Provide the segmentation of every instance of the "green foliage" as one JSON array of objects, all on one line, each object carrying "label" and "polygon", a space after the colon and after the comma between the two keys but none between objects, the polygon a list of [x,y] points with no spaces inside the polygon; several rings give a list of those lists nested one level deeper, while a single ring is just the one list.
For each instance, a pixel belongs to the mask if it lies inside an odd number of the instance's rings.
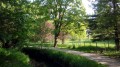
[{"label": "green foliage", "polygon": [[[35,25],[33,22],[33,18],[32,20],[31,16],[28,11],[29,4],[28,4],[29,2],[25,0],[24,1],[22,0],[23,1],[19,0],[12,0],[8,1],[10,0],[5,1],[1,0],[0,3],[0,21],[1,19],[0,24],[0,36],[1,34],[0,38],[1,38],[0,40],[5,40],[3,41],[2,42],[4,46],[9,45],[6,43],[9,43],[10,44],[9,46],[12,45],[13,46],[22,45],[20,44],[26,43],[27,39],[29,39],[29,37],[34,33],[32,32],[35,27],[34,25]],[[11,44],[10,43],[11,42],[12,42]]]},{"label": "green foliage", "polygon": [[112,16],[113,17],[111,10],[111,8],[110,8],[108,3],[111,1],[105,0],[106,1],[102,0],[100,1],[96,0],[98,3],[93,6],[96,8],[96,12],[97,16],[96,15],[95,20],[92,21],[94,22],[90,22],[90,27],[93,32],[93,38],[95,38],[99,40],[101,40],[106,39],[104,40],[112,39],[114,36],[113,31],[114,33],[114,27],[115,23],[111,21],[113,20]]},{"label": "green foliage", "polygon": [[[10,47],[14,47],[20,45],[26,44],[27,41],[29,41],[29,39],[37,41],[38,40],[44,41],[44,39],[48,36],[43,36],[47,33],[49,33],[53,32],[53,30],[52,31],[48,29],[45,25],[46,21],[50,20],[51,21],[52,21],[54,25],[52,29],[53,29],[54,29],[54,34],[56,36],[56,40],[58,38],[59,34],[61,31],[66,33],[68,29],[72,29],[72,32],[78,33],[80,32],[77,32],[84,28],[80,27],[83,22],[84,17],[83,16],[85,15],[84,8],[83,8],[81,0],[46,0],[35,0],[32,2],[31,2],[27,0],[6,0],[8,1],[1,0],[0,3],[0,36],[0,40],[3,44],[2,45],[9,48]],[[47,29],[46,31],[45,26]],[[15,44],[14,42],[15,40]],[[82,29],[79,29],[80,28]],[[77,31],[74,31],[75,30]]]},{"label": "green foliage", "polygon": [[30,60],[29,57],[22,53],[16,50],[7,50],[0,48],[0,67],[30,67],[30,63],[29,65]]},{"label": "green foliage", "polygon": [[97,18],[95,18],[96,23],[95,24],[97,28],[94,30],[93,29],[94,33],[93,34],[94,38],[99,39],[103,39],[107,40],[110,39],[114,39],[115,41],[116,49],[119,50],[119,45],[120,47],[119,43],[119,39],[120,35],[119,36],[120,29],[119,31],[120,27],[119,29],[120,23],[119,25],[120,18],[120,14],[119,16],[120,12],[120,7],[118,3],[120,2],[120,0],[96,0],[97,4],[96,2],[94,5],[96,12],[97,16],[98,14]]},{"label": "green foliage", "polygon": [[[97,63],[97,62],[90,60],[87,59],[87,58],[80,56],[78,56],[66,53],[58,51],[52,50],[48,49],[50,50],[45,49],[41,49],[31,48],[27,48],[23,49],[24,52],[30,55],[30,56],[36,57],[37,60],[39,56],[40,59],[43,59],[47,61],[56,63],[63,67],[89,67],[87,66],[92,67],[104,67],[106,66]],[[34,53],[34,56],[33,55],[32,53],[31,55],[31,52]]]},{"label": "green foliage", "polygon": [[43,3],[47,0],[34,0],[31,4],[30,2],[30,7],[29,11],[32,18],[35,22],[35,28],[37,28],[32,31],[35,32],[30,38],[30,41],[34,41],[35,42],[39,41],[44,42],[47,36],[45,36],[49,33],[50,34],[52,29],[48,27],[50,27],[51,26],[47,26],[47,22],[48,24],[50,22],[51,25],[52,23],[51,24],[50,17],[50,12],[48,11],[50,11],[48,7],[50,6],[44,5],[47,3]]},{"label": "green foliage", "polygon": [[56,41],[60,33],[61,32],[65,32],[66,34],[67,30],[72,29],[72,31],[74,31],[73,28],[77,28],[77,29],[81,27],[79,27],[80,25],[81,22],[82,24],[84,13],[85,15],[83,7],[81,3],[81,0],[59,0],[61,1],[57,0],[47,0],[45,4],[46,7],[47,5],[48,10],[49,8],[50,14],[49,13],[50,18],[54,21],[53,23],[55,28],[54,29],[55,41],[54,46],[56,46],[56,42],[58,41]]},{"label": "green foliage", "polygon": [[[115,37],[115,30],[116,32],[115,27],[117,23],[117,28],[119,29],[119,17],[120,19],[119,12],[120,14],[119,10],[120,8],[118,4],[116,4],[120,2],[119,0],[112,0],[114,1],[110,0],[96,0],[94,4],[93,2],[95,8],[94,8],[96,12],[97,16],[93,17],[92,20],[94,21],[90,22],[90,27],[92,31],[93,29],[93,36],[94,38],[103,39],[111,39]],[[116,30],[118,31],[120,30],[118,30]]]}]

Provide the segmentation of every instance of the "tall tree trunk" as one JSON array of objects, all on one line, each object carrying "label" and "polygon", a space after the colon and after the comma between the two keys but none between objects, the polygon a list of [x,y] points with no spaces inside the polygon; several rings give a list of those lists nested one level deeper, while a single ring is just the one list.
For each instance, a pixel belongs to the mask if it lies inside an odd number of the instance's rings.
[{"label": "tall tree trunk", "polygon": [[54,47],[58,46],[57,45],[57,39],[58,37],[55,33],[54,40]]},{"label": "tall tree trunk", "polygon": [[113,10],[113,19],[115,24],[114,28],[115,30],[115,34],[114,32],[115,36],[115,40],[116,50],[118,51],[120,47],[119,44],[119,38],[118,29],[117,16],[117,9],[116,11],[117,7],[116,8],[117,1],[116,0],[112,0],[114,12]]},{"label": "tall tree trunk", "polygon": [[57,32],[55,32],[54,41],[54,47],[58,46],[57,45],[57,41],[58,42],[57,40],[60,32],[60,27],[57,27],[57,25],[55,30],[57,30]]},{"label": "tall tree trunk", "polygon": [[116,25],[115,27],[115,41],[116,49],[118,52],[120,48],[119,43],[119,35],[118,37],[119,33],[118,35],[118,29]]},{"label": "tall tree trunk", "polygon": [[63,32],[62,37],[62,44],[64,44],[65,40],[65,36]]}]

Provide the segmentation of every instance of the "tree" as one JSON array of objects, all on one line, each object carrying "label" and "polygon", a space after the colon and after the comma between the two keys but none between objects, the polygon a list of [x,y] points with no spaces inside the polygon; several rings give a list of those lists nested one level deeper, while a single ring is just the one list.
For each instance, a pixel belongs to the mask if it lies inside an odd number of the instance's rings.
[{"label": "tree", "polygon": [[81,5],[81,1],[79,0],[47,0],[46,4],[50,7],[47,8],[50,10],[50,16],[53,21],[54,19],[54,28],[55,26],[54,33],[54,46],[55,48],[57,44],[57,40],[62,28],[62,27],[67,26],[67,25],[72,23],[77,24],[79,24],[78,21],[80,22],[80,19],[83,19],[80,17],[84,15],[82,14],[84,11],[82,6]]},{"label": "tree", "polygon": [[50,15],[49,11],[48,6],[46,6],[45,2],[47,1],[45,0],[35,0],[31,3],[31,7],[30,12],[32,14],[32,18],[35,20],[36,24],[36,30],[33,32],[37,32],[29,39],[32,41],[38,41],[45,42],[49,34],[51,37],[52,34],[51,33],[54,27],[50,19]]},{"label": "tree", "polygon": [[60,39],[62,43],[60,44],[64,44],[65,43],[65,39],[67,39],[67,37],[68,33],[65,31],[61,31],[59,34],[58,39]]},{"label": "tree", "polygon": [[[7,48],[13,47],[15,45],[21,44],[26,42],[27,41],[36,34],[42,33],[47,34],[49,32],[45,31],[49,29],[48,28],[43,30],[42,26],[43,27],[45,26],[45,22],[49,20],[52,20],[54,25],[54,48],[57,44],[57,40],[59,35],[61,31],[67,30],[67,28],[71,29],[73,29],[68,27],[70,26],[76,29],[76,28],[80,28],[78,27],[83,20],[84,12],[84,8],[82,7],[81,0],[35,0],[32,2],[30,2],[26,0],[5,0],[7,1],[1,0],[0,3],[0,39],[3,44],[2,47]],[[42,35],[44,34],[40,34]],[[36,29],[38,30],[35,30]],[[39,30],[41,31],[38,31]],[[38,33],[35,33],[36,32]]]},{"label": "tree", "polygon": [[108,39],[113,38],[114,38],[117,51],[118,49],[119,51],[119,45],[120,47],[119,42],[119,26],[118,22],[120,18],[119,13],[120,15],[120,10],[119,3],[120,1],[118,0],[96,0],[95,5],[94,3],[94,7],[96,11],[96,14],[99,16],[97,16],[95,24],[97,27],[94,31],[96,35],[94,36],[98,35],[97,36],[101,37],[99,36],[104,36],[102,38]]},{"label": "tree", "polygon": [[53,39],[53,35],[52,32],[54,28],[54,26],[51,21],[47,21],[44,23],[45,22],[38,24],[40,25],[38,29],[36,35],[35,33],[35,37],[34,35],[32,39],[34,39],[34,41],[41,41],[41,43],[46,43],[44,42],[51,41]]},{"label": "tree", "polygon": [[2,47],[4,48],[8,48],[17,46],[22,44],[25,43],[31,34],[32,30],[31,32],[32,29],[33,31],[34,25],[31,18],[30,14],[28,13],[28,9],[26,8],[29,8],[29,2],[25,0],[0,0],[0,38],[2,43],[3,43]]}]

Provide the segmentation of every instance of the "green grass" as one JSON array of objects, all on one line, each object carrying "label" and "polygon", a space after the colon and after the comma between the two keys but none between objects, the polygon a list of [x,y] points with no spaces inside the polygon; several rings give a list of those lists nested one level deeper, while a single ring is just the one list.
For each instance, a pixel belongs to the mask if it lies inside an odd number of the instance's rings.
[{"label": "green grass", "polygon": [[[120,58],[120,51],[116,51],[115,49],[115,45],[113,41],[108,41],[110,42],[106,41],[102,41],[94,42],[88,41],[84,41],[80,43],[67,44],[61,45],[59,43],[58,47],[60,48],[64,48],[74,50],[86,52],[91,53],[91,52],[94,53],[100,53],[106,56],[112,57],[113,59],[113,57],[116,58]],[[97,43],[97,44],[96,45],[96,43]]]},{"label": "green grass", "polygon": [[47,49],[41,49],[31,48],[27,48],[23,50],[25,52],[32,56],[36,57],[38,59],[43,59],[49,62],[51,62],[59,64],[60,67],[107,67],[104,65],[96,63],[98,62],[93,61],[81,56],[71,54],[63,52],[53,50]]},{"label": "green grass", "polygon": [[90,52],[88,53],[95,52],[100,53],[101,51],[105,52],[103,51],[111,51],[115,49],[111,48],[104,48],[91,46],[85,46],[87,47],[81,46],[83,47],[79,47],[75,48],[77,47],[69,48],[70,49],[71,49],[79,51]]},{"label": "green grass", "polygon": [[[63,44],[58,44],[57,48],[58,47],[59,48],[63,48],[75,50],[80,51],[92,53],[90,52],[99,53],[100,53],[104,55],[107,56],[113,57],[117,58],[120,57],[120,51],[116,51],[115,49],[115,45],[113,40],[105,41],[99,41],[93,42],[89,40],[83,40],[80,42],[76,40],[77,41],[67,41],[67,43]],[[49,43],[41,44],[37,43],[37,46],[40,46],[41,45],[45,47],[51,47],[54,45]],[[36,45],[34,43],[30,45]],[[102,53],[101,52],[102,50]]]},{"label": "green grass", "polygon": [[79,42],[81,43],[77,43],[67,44],[58,44],[58,47],[64,48],[73,47],[73,46],[78,47],[83,47],[86,46],[84,47],[90,46],[95,47],[108,48],[114,48],[115,46],[115,44],[111,42],[110,41],[108,45],[108,42]]},{"label": "green grass", "polygon": [[102,53],[106,56],[108,56],[114,58],[120,59],[120,51],[107,51]]},{"label": "green grass", "polygon": [[[82,41],[76,40],[74,41],[66,40],[65,44],[61,44],[61,41],[58,41],[58,47],[61,48],[66,48],[76,46],[74,47],[78,47],[82,46],[80,47],[85,46],[94,46],[92,47],[96,46],[94,47],[98,46],[97,47],[109,48],[107,47],[112,48],[116,47],[115,46],[114,41],[113,40],[105,41],[99,41],[93,42],[90,40],[80,40]],[[42,43],[42,44],[38,42],[29,42],[29,45],[27,46],[40,46],[49,47],[53,47],[53,43],[52,42],[46,43]]]},{"label": "green grass", "polygon": [[0,48],[0,67],[31,67],[29,63],[30,59],[29,61],[29,57],[19,51],[15,50],[10,50],[12,49],[6,50],[2,48]]},{"label": "green grass", "polygon": [[81,51],[89,53],[97,53],[107,56],[114,58],[112,57],[116,58],[120,58],[120,51],[116,51],[114,47],[108,47],[110,48],[106,47],[108,48],[103,47],[89,46],[78,46],[72,45],[74,46],[70,46],[66,49],[76,50],[77,51]]}]

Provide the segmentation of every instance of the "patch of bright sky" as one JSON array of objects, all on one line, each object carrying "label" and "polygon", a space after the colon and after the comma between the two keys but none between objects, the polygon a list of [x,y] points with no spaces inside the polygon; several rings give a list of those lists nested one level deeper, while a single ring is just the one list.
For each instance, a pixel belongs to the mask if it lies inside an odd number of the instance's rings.
[{"label": "patch of bright sky", "polygon": [[92,7],[92,2],[96,0],[82,0],[83,6],[84,6],[86,10],[86,14],[91,14],[89,15],[94,14],[94,11]]}]

